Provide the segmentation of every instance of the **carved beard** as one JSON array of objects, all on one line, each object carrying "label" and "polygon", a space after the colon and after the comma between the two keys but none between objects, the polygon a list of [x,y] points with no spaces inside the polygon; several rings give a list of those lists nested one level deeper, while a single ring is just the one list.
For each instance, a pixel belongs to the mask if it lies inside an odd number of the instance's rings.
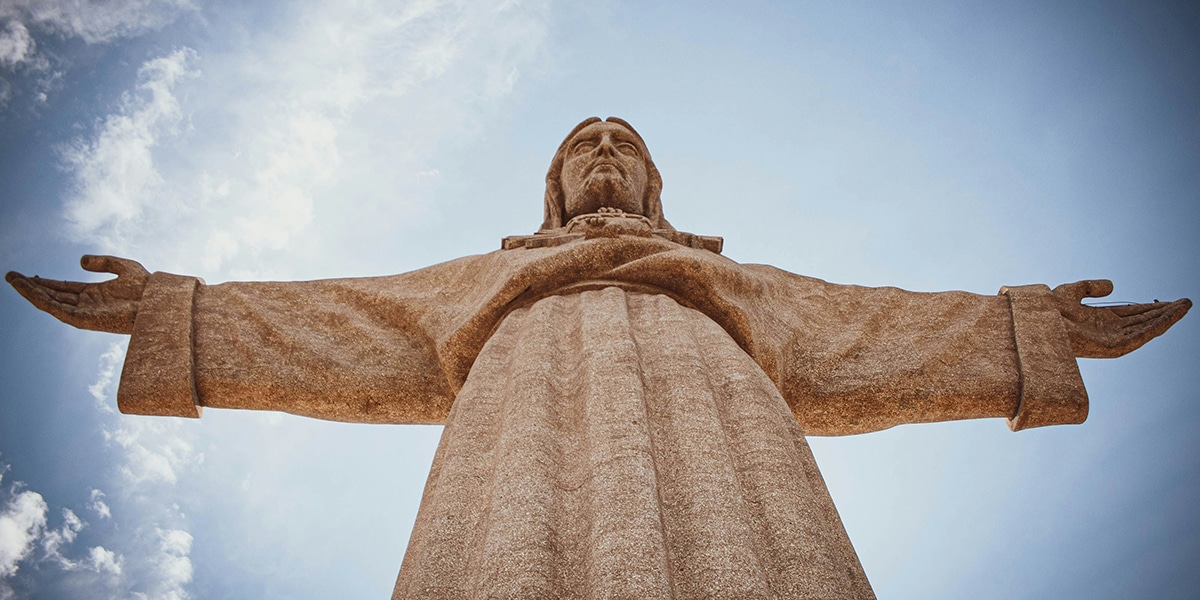
[{"label": "carved beard", "polygon": [[593,175],[585,180],[581,189],[572,194],[573,198],[568,198],[566,207],[570,217],[597,212],[599,208],[604,207],[616,208],[628,213],[643,214],[642,200],[637,192],[624,177],[604,176],[598,177]]}]

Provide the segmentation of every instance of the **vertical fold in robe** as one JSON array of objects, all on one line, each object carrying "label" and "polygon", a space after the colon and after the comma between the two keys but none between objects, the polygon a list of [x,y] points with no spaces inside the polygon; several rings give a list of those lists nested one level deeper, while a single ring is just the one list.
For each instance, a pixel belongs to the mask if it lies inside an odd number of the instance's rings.
[{"label": "vertical fold in robe", "polygon": [[764,372],[715,322],[665,296],[628,292],[614,287],[564,296],[552,296],[510,313],[483,349],[451,410],[393,598],[873,598],[871,591],[791,411]]}]

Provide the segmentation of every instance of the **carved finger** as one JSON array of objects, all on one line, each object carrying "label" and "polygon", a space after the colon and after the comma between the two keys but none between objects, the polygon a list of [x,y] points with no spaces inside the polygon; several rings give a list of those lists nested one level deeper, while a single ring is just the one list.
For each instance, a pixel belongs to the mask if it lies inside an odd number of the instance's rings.
[{"label": "carved finger", "polygon": [[1159,303],[1148,305],[1151,307],[1141,312],[1122,317],[1121,322],[1122,328],[1126,329],[1133,328],[1152,320],[1157,319],[1177,308],[1176,303]]},{"label": "carved finger", "polygon": [[116,274],[120,277],[145,277],[150,274],[141,264],[135,261],[118,257],[105,255],[83,255],[80,262],[83,269],[93,272],[103,272]]},{"label": "carved finger", "polygon": [[1143,303],[1119,306],[1105,307],[1103,308],[1120,317],[1124,317],[1135,316],[1167,305],[1168,303],[1154,302],[1156,303]]},{"label": "carved finger", "polygon": [[1175,315],[1164,315],[1160,318],[1143,323],[1136,327],[1125,330],[1122,337],[1122,343],[1118,346],[1121,351],[1120,356],[1135,350],[1166,331],[1181,317],[1182,313]]},{"label": "carved finger", "polygon": [[75,306],[61,302],[54,297],[48,289],[39,285],[31,279],[11,272],[6,278],[21,295],[38,309],[50,314],[64,323],[77,327],[86,327],[85,322],[77,317],[78,310]]},{"label": "carved finger", "polygon": [[1102,279],[1096,280],[1085,280],[1085,297],[1094,298],[1104,297],[1109,295],[1113,292],[1114,286],[1111,280]]},{"label": "carved finger", "polygon": [[1141,333],[1144,335],[1149,334],[1147,340],[1160,335],[1181,319],[1188,311],[1193,303],[1188,299],[1184,298],[1170,303],[1163,306],[1163,311],[1153,319],[1147,321],[1143,324],[1146,329]]},{"label": "carved finger", "polygon": [[43,278],[36,276],[27,278],[42,286],[52,290],[77,294],[87,288],[90,284],[79,282],[65,281]]},{"label": "carved finger", "polygon": [[31,279],[17,272],[7,272],[6,279],[14,288],[19,293],[36,307],[42,310],[46,310],[42,305],[52,300],[48,295],[44,289]]},{"label": "carved finger", "polygon": [[79,295],[71,292],[64,292],[56,290],[47,286],[43,286],[43,289],[46,294],[57,302],[69,306],[77,306],[79,303]]},{"label": "carved finger", "polygon": [[[1139,348],[1152,339],[1162,334],[1183,317],[1191,307],[1191,301],[1186,298],[1170,303],[1160,304],[1152,316],[1108,335],[1098,342],[1085,342],[1077,345],[1073,339],[1073,346],[1083,346],[1084,353],[1077,352],[1077,356],[1093,358],[1113,358],[1125,355]],[[1152,313],[1141,313],[1148,316]]]},{"label": "carved finger", "polygon": [[1095,298],[1107,296],[1113,291],[1113,285],[1110,280],[1102,279],[1096,280],[1084,280],[1072,283],[1064,284],[1058,286],[1053,290],[1055,294],[1065,293],[1077,301],[1087,298]]},{"label": "carved finger", "polygon": [[80,261],[80,266],[85,270],[93,272],[111,273],[115,274],[124,267],[118,262],[121,260],[116,257],[107,255],[82,255]]}]

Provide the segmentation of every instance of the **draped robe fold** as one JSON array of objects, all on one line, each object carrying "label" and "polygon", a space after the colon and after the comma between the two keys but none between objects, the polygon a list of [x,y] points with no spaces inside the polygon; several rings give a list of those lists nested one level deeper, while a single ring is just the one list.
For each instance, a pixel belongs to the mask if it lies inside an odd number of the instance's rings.
[{"label": "draped robe fold", "polygon": [[759,367],[709,318],[666,297],[607,288],[566,296],[552,296],[510,314],[486,344],[452,408],[393,598],[771,598],[873,598],[801,432],[785,402]]},{"label": "draped robe fold", "polygon": [[267,409],[342,421],[446,424],[393,597],[856,598],[873,596],[802,434],[838,435],[875,430],[903,423],[1006,416],[1014,429],[1084,420],[1087,400],[1064,328],[1044,285],[1013,288],[998,296],[836,285],[759,265],[741,265],[716,254],[656,239],[623,237],[575,241],[562,247],[507,250],[461,259],[393,277],[207,286],[195,278],[154,273],[141,304],[117,398],[122,411],[199,417],[200,407]]}]

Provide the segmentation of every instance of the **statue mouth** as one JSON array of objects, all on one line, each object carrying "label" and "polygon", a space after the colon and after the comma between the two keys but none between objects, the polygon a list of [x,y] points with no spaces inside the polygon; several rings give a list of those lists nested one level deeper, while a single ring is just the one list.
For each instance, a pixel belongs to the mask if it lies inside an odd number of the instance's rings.
[{"label": "statue mouth", "polygon": [[607,172],[615,172],[623,177],[626,175],[623,171],[617,164],[607,161],[601,161],[592,166],[589,171],[589,175]]}]

